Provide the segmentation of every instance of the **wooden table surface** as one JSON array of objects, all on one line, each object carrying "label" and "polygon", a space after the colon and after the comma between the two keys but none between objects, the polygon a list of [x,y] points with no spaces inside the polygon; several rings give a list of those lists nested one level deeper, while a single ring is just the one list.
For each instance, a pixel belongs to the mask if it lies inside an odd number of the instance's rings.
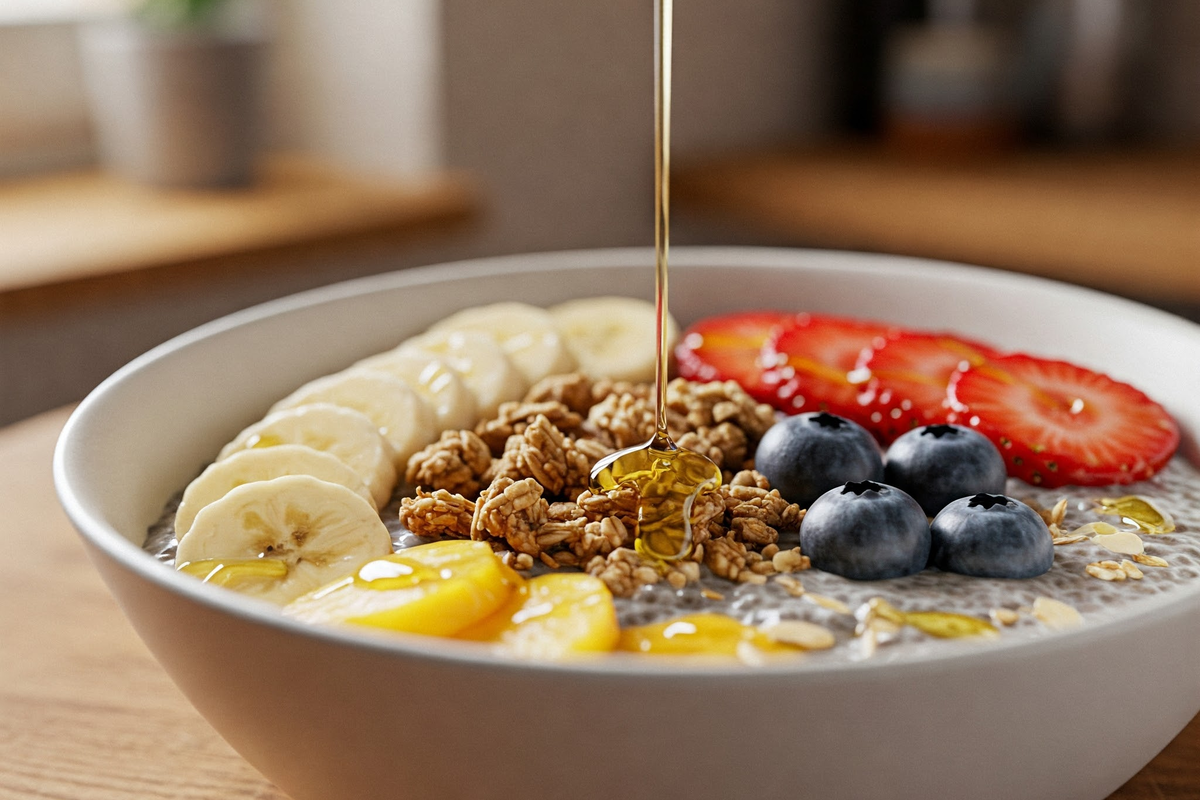
[{"label": "wooden table surface", "polygon": [[[0,430],[0,538],[6,551],[0,561],[0,799],[35,798],[42,800],[144,800],[162,798],[186,800],[285,800],[285,796],[242,760],[194,711],[136,636],[92,568],[52,489],[51,466],[53,446],[70,409],[59,409]],[[1200,797],[1200,719],[1200,715],[1157,757],[1109,800],[1181,800]]]}]

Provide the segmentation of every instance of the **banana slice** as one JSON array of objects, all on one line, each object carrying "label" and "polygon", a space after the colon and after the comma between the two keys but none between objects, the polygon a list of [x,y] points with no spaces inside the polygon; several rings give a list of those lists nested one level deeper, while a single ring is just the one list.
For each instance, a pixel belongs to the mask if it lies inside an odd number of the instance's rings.
[{"label": "banana slice", "polygon": [[450,316],[430,328],[431,331],[474,331],[488,334],[501,346],[530,385],[549,375],[568,372],[575,368],[575,363],[555,325],[553,317],[544,309],[522,303],[506,302],[466,309]]},{"label": "banana slice", "polygon": [[475,398],[477,413],[483,418],[493,417],[501,403],[521,399],[529,387],[524,377],[494,339],[485,333],[458,331],[433,331],[411,338],[395,348],[400,352],[419,352],[438,356],[460,374]]},{"label": "banana slice", "polygon": [[[645,301],[626,297],[606,296],[580,299],[566,302],[548,309],[569,350],[583,372],[594,378],[602,377],[633,382],[650,382],[656,379],[656,334],[657,316],[655,306]],[[677,324],[668,317],[667,336],[669,353],[673,348],[679,332]]]},{"label": "banana slice", "polygon": [[438,434],[433,409],[408,384],[396,377],[382,372],[364,371],[340,373],[319,378],[301,387],[272,407],[271,412],[317,403],[327,403],[361,412],[377,425],[381,434],[392,444],[398,469],[402,469],[411,455],[435,440]]},{"label": "banana slice", "polygon": [[620,631],[612,596],[605,584],[595,577],[578,573],[552,573],[536,577],[519,587],[510,600],[496,613],[458,634],[459,638],[490,643],[493,652],[516,657],[546,660],[559,660],[591,653],[612,651],[619,639]]},{"label": "banana slice", "polygon": [[434,411],[438,431],[451,430],[473,429],[477,421],[476,401],[474,396],[461,376],[443,360],[433,354],[411,350],[406,351],[392,350],[366,359],[353,365],[352,370],[363,369],[386,373],[404,381],[420,395]]},{"label": "banana slice", "polygon": [[186,487],[175,517],[175,536],[180,539],[188,533],[197,513],[203,508],[222,497],[234,488],[246,484],[291,475],[307,475],[344,486],[363,497],[374,508],[378,508],[361,477],[348,466],[333,455],[302,445],[290,444],[258,449],[243,450],[210,465]]},{"label": "banana slice", "polygon": [[211,582],[281,604],[352,573],[366,561],[392,553],[391,535],[369,502],[345,487],[304,475],[293,475],[239,486],[199,511],[187,536],[180,541],[176,559],[179,569]]},{"label": "banana slice", "polygon": [[410,548],[363,564],[351,575],[299,598],[284,608],[284,614],[305,621],[317,623],[351,623],[411,633],[448,636],[492,614],[506,602],[523,579],[501,562],[485,542],[446,540]]},{"label": "banana slice", "polygon": [[375,423],[360,412],[330,404],[314,404],[270,414],[264,419],[247,428],[221,450],[217,461],[223,460],[242,450],[266,448],[288,444],[298,444],[329,453],[351,468],[362,480],[378,507],[383,507],[390,499],[397,480],[394,451]]}]

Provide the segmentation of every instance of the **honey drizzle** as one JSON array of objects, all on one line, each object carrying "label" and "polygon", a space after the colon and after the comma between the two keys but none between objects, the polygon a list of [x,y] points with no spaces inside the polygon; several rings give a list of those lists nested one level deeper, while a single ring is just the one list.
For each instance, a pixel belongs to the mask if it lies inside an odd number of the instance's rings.
[{"label": "honey drizzle", "polygon": [[667,332],[668,306],[670,129],[672,33],[673,0],[656,0],[655,5],[655,188],[655,265],[656,287],[656,389],[655,394],[657,410],[656,425],[656,439],[659,444],[671,444],[666,421],[666,401],[667,367],[669,359]]},{"label": "honey drizzle", "polygon": [[666,391],[669,356],[668,325],[669,175],[671,83],[671,53],[673,0],[655,0],[655,246],[656,306],[656,426],[654,435],[646,444],[618,452],[600,461],[591,472],[592,491],[608,491],[620,485],[635,484],[640,494],[636,550],[643,555],[659,561],[679,560],[688,557],[693,549],[692,508],[703,492],[717,490],[721,481],[721,471],[709,458],[677,446],[670,438],[666,418]]}]

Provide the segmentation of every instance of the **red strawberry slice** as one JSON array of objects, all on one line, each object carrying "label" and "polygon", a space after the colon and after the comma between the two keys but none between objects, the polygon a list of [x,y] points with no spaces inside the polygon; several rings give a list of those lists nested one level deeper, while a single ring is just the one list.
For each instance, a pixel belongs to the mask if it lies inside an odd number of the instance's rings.
[{"label": "red strawberry slice", "polygon": [[862,353],[898,333],[900,329],[869,321],[805,313],[796,316],[790,324],[781,328],[763,347],[762,362],[764,366],[761,382],[772,391],[771,403],[788,414],[823,410],[861,422],[866,419],[865,409],[857,402],[861,381],[853,372]]},{"label": "red strawberry slice", "polygon": [[952,375],[963,365],[977,366],[1001,355],[989,346],[946,333],[929,333],[906,331],[886,340],[865,354],[858,364],[858,371],[867,371],[871,376],[857,402],[866,409],[867,421],[864,425],[885,445],[912,428],[946,421],[948,384]]},{"label": "red strawberry slice", "polygon": [[949,386],[950,421],[976,428],[996,444],[1005,458],[1010,475],[1042,486],[1124,484],[1149,478],[1168,461],[1179,443],[1179,428],[1164,409],[1136,388],[1067,362],[1039,359],[1021,353],[993,359],[955,374]]},{"label": "red strawberry slice", "polygon": [[734,380],[762,403],[771,393],[761,382],[760,352],[763,345],[778,328],[792,320],[794,315],[773,311],[754,311],[729,314],[707,318],[689,327],[684,333],[675,349],[678,372],[681,377],[695,381]]}]

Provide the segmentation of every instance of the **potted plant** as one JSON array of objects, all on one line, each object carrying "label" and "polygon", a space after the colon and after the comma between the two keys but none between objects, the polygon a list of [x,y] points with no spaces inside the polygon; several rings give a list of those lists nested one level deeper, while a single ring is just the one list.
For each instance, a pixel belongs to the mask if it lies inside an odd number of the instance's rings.
[{"label": "potted plant", "polygon": [[128,15],[87,25],[81,31],[81,54],[89,100],[102,164],[123,176],[154,185],[188,187],[220,187],[250,183],[260,130],[260,76],[265,44],[260,32],[239,11],[245,10],[245,0],[141,0]]}]

